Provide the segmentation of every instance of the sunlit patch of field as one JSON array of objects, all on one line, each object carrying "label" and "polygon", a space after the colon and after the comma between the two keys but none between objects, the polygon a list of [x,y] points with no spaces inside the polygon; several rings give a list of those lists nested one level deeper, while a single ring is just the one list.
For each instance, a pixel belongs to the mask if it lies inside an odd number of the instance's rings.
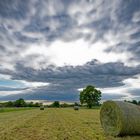
[{"label": "sunlit patch of field", "polygon": [[75,111],[71,108],[64,108],[56,109],[52,108],[48,108],[43,111],[43,110],[36,109],[11,112],[0,113],[0,140],[140,140],[140,136],[138,136],[116,137],[106,136],[104,133],[99,120],[99,109],[80,109],[79,111]]}]

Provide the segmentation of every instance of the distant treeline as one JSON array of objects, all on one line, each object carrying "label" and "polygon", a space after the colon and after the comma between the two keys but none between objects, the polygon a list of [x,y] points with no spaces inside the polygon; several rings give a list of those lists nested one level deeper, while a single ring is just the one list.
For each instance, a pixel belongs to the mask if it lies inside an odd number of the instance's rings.
[{"label": "distant treeline", "polygon": [[134,100],[130,101],[124,100],[124,102],[127,102],[132,103],[138,105],[140,105],[140,101]]},{"label": "distant treeline", "polygon": [[47,107],[51,107],[49,108],[53,107],[57,107],[55,108],[62,107],[62,108],[69,107],[80,106],[80,104],[75,102],[76,103],[67,104],[69,103],[61,103],[58,101],[54,101],[52,104],[48,105],[45,106]]},{"label": "distant treeline", "polygon": [[[69,104],[67,103],[61,103],[58,101],[54,101],[53,103],[49,105],[45,105],[45,107],[52,108],[50,107],[55,108],[53,107],[57,108],[62,107],[60,108],[72,107],[77,106],[81,107],[85,107],[88,105],[85,104],[81,105],[81,104],[77,102]],[[92,108],[97,108],[95,107],[99,108],[101,105],[102,104],[98,104],[96,105]]]},{"label": "distant treeline", "polygon": [[[86,107],[86,105],[82,104],[84,105],[82,105],[76,102],[74,103],[69,104],[67,103],[61,103],[58,101],[54,101],[52,104],[48,105],[44,105],[41,103],[35,102],[37,103],[31,102],[25,102],[25,100],[21,98],[15,101],[11,101],[3,102],[0,103],[0,107],[40,107],[42,106],[52,108],[50,107],[54,108],[53,107],[57,108],[62,107],[62,108],[69,107],[79,106],[82,107]],[[140,101],[134,100],[130,101],[124,100],[124,102],[127,102],[132,103],[138,105],[140,105]],[[94,106],[97,107],[101,106],[101,104],[100,104],[96,105]]]},{"label": "distant treeline", "polygon": [[0,103],[0,107],[42,107],[40,106],[49,107],[67,107],[80,106],[80,104],[76,103],[71,104],[63,103],[59,104],[61,103],[58,101],[54,101],[52,104],[48,105],[44,105],[41,103],[35,102],[37,103],[31,102],[27,102],[23,99],[21,98],[15,101],[11,101],[3,102]]},{"label": "distant treeline", "polygon": [[[49,108],[53,107],[57,107],[55,108],[60,107],[64,108],[67,107],[72,107],[77,106],[82,107],[86,107],[86,104],[81,105],[81,104],[76,102],[74,103],[69,104],[65,103],[61,103],[58,101],[54,101],[53,103],[49,105],[45,105],[45,107],[51,107]],[[133,104],[140,105],[140,101],[133,100],[131,101],[124,100],[124,102],[128,102]],[[101,105],[102,104],[97,104],[92,107],[95,108],[97,107],[98,109]]]},{"label": "distant treeline", "polygon": [[0,103],[0,107],[38,107],[42,106],[42,103],[38,103],[37,101],[37,103],[29,102],[25,102],[24,99],[21,98],[15,101],[11,101]]},{"label": "distant treeline", "polygon": [[31,102],[27,102],[23,99],[21,98],[15,101],[11,101],[3,102],[0,103],[0,107],[42,107],[40,106],[49,107],[68,107],[79,106],[81,105],[77,103],[69,104],[65,103],[61,103],[58,101],[54,101],[52,104],[48,105],[44,105],[41,103],[35,102],[37,103]]}]

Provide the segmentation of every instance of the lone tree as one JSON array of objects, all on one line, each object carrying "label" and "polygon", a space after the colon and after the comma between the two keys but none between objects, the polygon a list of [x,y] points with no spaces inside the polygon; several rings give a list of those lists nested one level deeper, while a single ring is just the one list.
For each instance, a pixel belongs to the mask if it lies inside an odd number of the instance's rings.
[{"label": "lone tree", "polygon": [[14,105],[17,107],[26,107],[26,101],[25,103],[24,99],[21,98],[17,100],[14,102]]},{"label": "lone tree", "polygon": [[101,100],[101,91],[96,89],[94,86],[89,85],[84,89],[82,89],[84,90],[80,92],[80,100],[81,104],[87,104],[88,109],[89,108],[92,108],[92,106],[99,105],[99,101]]},{"label": "lone tree", "polygon": [[54,101],[52,105],[52,107],[56,107],[59,108],[60,106],[60,105],[59,101]]}]

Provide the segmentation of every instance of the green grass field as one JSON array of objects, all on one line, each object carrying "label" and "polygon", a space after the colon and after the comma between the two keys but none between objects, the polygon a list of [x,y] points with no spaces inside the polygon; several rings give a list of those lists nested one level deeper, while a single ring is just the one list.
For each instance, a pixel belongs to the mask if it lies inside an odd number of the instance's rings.
[{"label": "green grass field", "polygon": [[53,109],[55,108],[48,108],[43,111],[43,110],[36,109],[28,110],[16,111],[0,113],[0,140],[140,140],[140,136],[136,136],[116,137],[106,136],[104,133],[99,120],[99,109],[80,109],[79,111],[75,111],[71,108]]},{"label": "green grass field", "polygon": [[16,108],[0,108],[0,113],[8,112],[17,111],[29,110],[34,109],[29,107],[18,108],[14,107]]}]

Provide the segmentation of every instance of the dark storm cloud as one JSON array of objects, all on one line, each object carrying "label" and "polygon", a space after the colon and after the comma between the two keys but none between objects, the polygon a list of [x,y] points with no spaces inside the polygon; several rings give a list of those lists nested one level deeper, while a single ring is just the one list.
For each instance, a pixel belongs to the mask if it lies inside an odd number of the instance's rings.
[{"label": "dark storm cloud", "polygon": [[[68,81],[73,83],[73,81],[77,82],[87,82],[96,81],[97,84],[99,86],[108,86],[109,83],[110,87],[115,82],[117,83],[115,84],[120,84],[121,80],[135,75],[140,73],[140,67],[138,66],[134,67],[130,67],[126,66],[122,63],[118,62],[114,63],[107,63],[103,64],[98,62],[97,60],[92,60],[94,61],[89,62],[82,66],[72,66],[56,67],[52,65],[48,66],[46,69],[36,70],[32,68],[28,67],[24,67],[22,64],[18,63],[16,66],[16,72],[12,75],[14,80],[15,79],[22,80],[22,79],[32,81],[45,82],[56,83],[54,84],[63,82],[64,79],[65,81],[64,83]],[[106,80],[108,79],[108,81],[106,84]],[[82,79],[83,77],[83,80],[79,80]],[[99,79],[99,82],[97,82],[98,81]],[[103,85],[101,84],[104,83]],[[76,85],[78,84],[73,84]]]},{"label": "dark storm cloud", "polygon": [[36,37],[37,38],[33,37],[28,37],[24,35],[23,35],[19,32],[15,32],[13,36],[13,37],[21,42],[32,43],[37,42],[39,39]]},{"label": "dark storm cloud", "polygon": [[[50,99],[73,100],[78,98],[78,88],[82,88],[89,84],[92,84],[98,87],[114,87],[123,85],[122,81],[135,75],[140,73],[140,66],[132,67],[125,66],[124,64],[119,62],[102,64],[96,61],[92,61],[82,66],[77,66],[75,67],[71,66],[57,67],[52,65],[45,68],[41,68],[37,70],[30,66],[30,67],[24,66],[27,62],[36,58],[40,56],[34,56],[20,57],[23,51],[28,48],[28,44],[37,43],[43,41],[48,41],[52,44],[54,40],[71,41],[83,38],[91,43],[98,41],[106,41],[106,36],[110,33],[112,38],[116,38],[117,43],[110,48],[105,50],[107,53],[112,52],[118,53],[123,52],[131,52],[132,56],[130,60],[140,61],[140,27],[139,29],[140,21],[139,17],[134,15],[140,12],[140,0],[130,0],[126,1],[122,0],[118,0],[114,1],[110,0],[103,1],[103,0],[98,1],[90,0],[70,0],[31,0],[0,0],[0,73],[11,75],[14,80],[23,80],[35,82],[48,82],[52,84],[47,87],[42,87],[28,91],[25,90],[25,93],[7,96],[10,99],[20,97],[24,97],[27,99]],[[11,64],[14,66],[13,71],[3,67]],[[90,32],[86,33],[82,31],[89,28]],[[45,60],[46,64],[49,60]],[[119,98],[118,96],[114,98]]]},{"label": "dark storm cloud", "polygon": [[131,0],[129,1],[123,1],[122,0],[121,5],[125,5],[120,7],[123,7],[119,10],[117,10],[115,15],[117,20],[117,25],[113,26],[112,30],[116,35],[120,36],[119,38],[119,42],[115,45],[111,47],[106,50],[108,52],[117,52],[115,53],[122,52],[131,52],[133,56],[129,58],[131,59],[129,60],[134,60],[139,61],[140,57],[140,55],[138,55],[140,52],[140,27],[139,29],[140,21],[140,16],[137,16],[137,21],[134,22],[133,17],[134,19],[135,14],[140,15],[140,1],[136,0],[132,1]]},{"label": "dark storm cloud", "polygon": [[121,5],[122,4],[123,5],[121,9],[117,11],[117,17],[119,21],[125,23],[123,24],[128,24],[128,22],[131,23],[132,22],[133,14],[134,12],[139,11],[140,11],[140,7],[139,9],[140,5],[140,1],[138,0],[130,0],[126,1],[122,1]]},{"label": "dark storm cloud", "polygon": [[1,0],[0,3],[0,17],[7,18],[13,18],[19,20],[27,17],[25,16],[27,15],[30,8],[28,4],[30,2],[27,0],[22,1],[16,0]]},{"label": "dark storm cloud", "polygon": [[[51,83],[49,86],[45,87],[46,86],[35,89],[30,90],[32,91],[25,91],[24,93],[15,95],[7,96],[13,99],[14,99],[18,97],[23,97],[26,99],[32,98],[33,99],[44,99],[42,98],[56,100],[54,99],[61,100],[74,100],[78,99],[79,95],[79,91],[76,89],[82,88],[89,84],[94,85],[101,88],[104,87],[115,87],[124,85],[122,81],[135,75],[140,74],[140,67],[138,66],[134,68],[125,66],[124,65],[123,63],[111,63],[101,64],[95,60],[90,62],[89,62],[82,66],[78,66],[74,67],[70,66],[61,67],[49,66],[48,68],[41,70],[36,70],[29,67],[23,67],[23,65],[19,64],[17,64],[15,73],[11,73],[10,75],[12,75],[12,79],[14,79],[38,82],[47,82]],[[116,99],[124,96],[116,95],[115,99]],[[103,98],[104,99],[111,97],[109,94],[106,98],[105,96],[104,94]]]},{"label": "dark storm cloud", "polygon": [[[4,1],[2,0],[0,3],[1,29],[6,28],[6,32],[5,37],[10,36],[13,41],[17,41],[22,44],[25,43],[38,42],[42,40],[53,41],[58,39],[66,41],[75,40],[79,38],[84,38],[87,40],[91,41],[104,40],[105,36],[110,32],[116,35],[124,31],[124,27],[131,26],[134,28],[138,27],[140,25],[137,23],[133,23],[132,19],[135,13],[140,11],[139,9],[140,5],[140,1],[138,0],[130,1],[132,0],[126,2],[121,0],[112,2],[111,0],[103,1],[104,0],[96,1],[90,1],[86,0],[80,1],[73,0],[73,1],[62,0],[56,1],[55,0],[49,1],[50,0],[44,1],[45,0],[35,1],[31,0],[27,1],[17,1],[19,0],[12,1],[8,0]],[[35,36],[29,37],[27,34],[30,33],[38,33],[42,34],[42,37]],[[73,14],[72,10],[75,10],[70,7],[79,5],[79,10]],[[91,32],[87,34],[82,32],[85,28],[91,30]],[[93,7],[84,12],[82,6],[89,7]],[[135,39],[140,37],[138,29],[135,34]],[[81,21],[80,17],[86,17],[84,21],[80,25],[79,22]],[[14,20],[15,24],[11,24],[10,20]],[[130,34],[130,40],[134,41],[133,38]],[[121,41],[120,44],[125,44],[125,42]],[[8,34],[11,30],[12,34]],[[94,31],[95,36],[92,35]],[[112,51],[116,51],[113,48]],[[129,44],[127,46],[129,49]],[[135,53],[136,57],[138,55]]]},{"label": "dark storm cloud", "polygon": [[118,53],[123,52],[130,52],[134,55],[128,59],[133,60],[139,61],[140,59],[140,54],[139,56],[140,52],[140,41],[137,41],[133,43],[120,43],[115,46],[112,47],[106,50],[108,52],[114,52]]},{"label": "dark storm cloud", "polygon": [[31,91],[26,91],[26,90],[22,93],[13,95],[9,95],[4,97],[1,97],[0,100],[16,100],[18,98],[23,98],[27,100],[33,99],[34,100],[53,100],[51,101],[55,100],[68,101],[76,101],[78,99],[79,95],[77,91],[73,89],[66,89],[66,90],[62,87],[61,87],[58,85],[52,85],[48,87],[44,87],[46,86],[40,88],[29,90]]},{"label": "dark storm cloud", "polygon": [[118,93],[110,94],[105,93],[107,94],[102,94],[102,100],[108,100],[113,99],[114,100],[118,100],[127,96],[122,95],[118,95],[116,94]]},{"label": "dark storm cloud", "polygon": [[134,88],[136,89],[131,89],[127,91],[131,93],[133,94],[131,95],[138,96],[140,97],[140,88]]},{"label": "dark storm cloud", "polygon": [[27,88],[16,88],[4,87],[0,86],[0,91],[19,91],[29,89]]}]

